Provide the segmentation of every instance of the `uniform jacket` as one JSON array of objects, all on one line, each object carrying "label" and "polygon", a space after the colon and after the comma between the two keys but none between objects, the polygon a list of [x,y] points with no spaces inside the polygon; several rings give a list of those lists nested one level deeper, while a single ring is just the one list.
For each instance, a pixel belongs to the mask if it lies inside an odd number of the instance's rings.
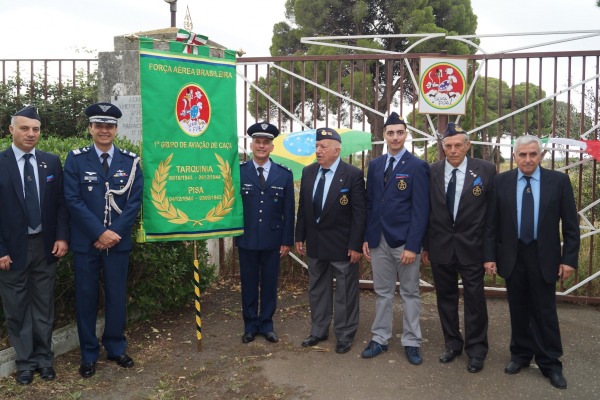
[{"label": "uniform jacket", "polygon": [[71,247],[74,252],[87,252],[93,248],[93,244],[105,230],[110,229],[121,236],[121,241],[111,249],[118,251],[130,250],[132,245],[131,240],[131,231],[140,209],[142,200],[143,182],[141,166],[138,162],[135,173],[135,179],[129,191],[121,195],[115,195],[114,199],[123,214],[119,214],[113,209],[111,213],[112,222],[111,226],[104,226],[104,219],[106,183],[110,189],[118,190],[126,185],[129,178],[136,155],[125,150],[118,149],[115,145],[113,158],[106,176],[93,146],[83,148],[69,152],[65,162],[65,199],[72,217],[71,232]]},{"label": "uniform jacket", "polygon": [[293,246],[295,198],[292,172],[284,166],[271,161],[271,166],[264,189],[260,187],[257,173],[253,162],[250,160],[240,165],[241,198],[243,202],[244,224],[244,234],[235,238],[236,245],[243,248],[253,250],[278,249],[282,245]]},{"label": "uniform jacket", "polygon": [[[12,147],[0,153],[0,222],[0,257],[10,255],[12,262],[10,269],[21,269],[25,267],[27,255],[27,222],[22,175],[19,170]],[[35,149],[39,181],[39,191],[42,226],[42,233],[44,240],[47,262],[52,263],[57,260],[51,253],[56,240],[69,240],[69,217],[63,194],[63,170],[58,156]]]},{"label": "uniform jacket", "polygon": [[[560,172],[545,169],[540,167],[540,194],[537,233],[537,243],[539,267],[546,282],[551,283],[558,280],[559,264],[565,264],[577,269],[580,240],[580,233],[577,214],[572,187],[568,175]],[[518,239],[517,206],[516,194],[517,180],[517,168],[495,176],[494,182],[493,211],[487,223],[484,248],[484,261],[495,261],[499,275],[505,279],[509,278],[516,262]],[[561,248],[561,233],[564,244]]]},{"label": "uniform jacket", "polygon": [[368,242],[370,248],[378,248],[382,232],[390,248],[394,248],[405,244],[405,248],[416,253],[420,253],[428,218],[429,206],[429,169],[427,163],[406,151],[395,167],[393,173],[393,178],[384,184],[384,171],[386,167],[387,156],[383,155],[372,160],[369,164],[367,176],[367,225],[364,240]]},{"label": "uniform jacket", "polygon": [[483,160],[468,157],[467,162],[465,179],[459,202],[456,218],[453,224],[446,206],[445,173],[445,160],[438,161],[430,166],[430,207],[429,222],[424,244],[424,249],[429,251],[429,259],[436,264],[448,264],[455,253],[461,265],[483,264],[483,240],[488,204],[492,201],[493,185],[493,177],[497,174],[495,165]]},{"label": "uniform jacket", "polygon": [[295,242],[306,242],[306,249],[308,256],[316,259],[334,261],[349,261],[348,253],[349,249],[361,252],[366,220],[365,203],[365,187],[363,171],[341,160],[335,172],[326,198],[319,223],[315,220],[312,204],[314,186],[319,168],[319,163],[314,163],[304,168],[302,173],[298,211],[297,216]]}]

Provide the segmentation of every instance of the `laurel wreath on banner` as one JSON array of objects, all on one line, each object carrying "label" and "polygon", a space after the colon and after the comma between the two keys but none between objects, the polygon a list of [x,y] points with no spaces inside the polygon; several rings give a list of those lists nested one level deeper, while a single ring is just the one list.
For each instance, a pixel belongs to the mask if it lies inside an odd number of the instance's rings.
[{"label": "laurel wreath on banner", "polygon": [[184,224],[190,222],[194,225],[202,225],[202,222],[216,222],[224,218],[224,216],[231,212],[234,201],[234,190],[230,165],[215,153],[224,182],[224,190],[222,199],[216,206],[209,210],[203,219],[198,220],[190,219],[187,214],[174,206],[168,199],[166,189],[166,183],[169,175],[170,165],[173,155],[172,153],[165,160],[160,162],[158,167],[155,171],[151,189],[152,201],[159,214],[173,224]]}]

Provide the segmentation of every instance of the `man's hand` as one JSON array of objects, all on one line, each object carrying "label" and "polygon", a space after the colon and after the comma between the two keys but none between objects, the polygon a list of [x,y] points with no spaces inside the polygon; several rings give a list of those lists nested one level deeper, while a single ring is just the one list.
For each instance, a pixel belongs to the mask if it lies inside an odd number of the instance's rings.
[{"label": "man's hand", "polygon": [[282,245],[281,247],[280,245],[280,257],[284,257],[290,253],[288,252],[292,249],[291,248],[290,246],[286,246]]},{"label": "man's hand", "polygon": [[421,254],[421,264],[426,265],[428,265],[430,262],[428,255],[428,251],[423,250]]},{"label": "man's hand", "polygon": [[559,267],[559,274],[561,281],[565,281],[567,279],[572,275],[575,270],[575,268],[565,264],[561,264]]},{"label": "man's hand", "polygon": [[400,258],[401,264],[406,265],[413,263],[416,259],[416,253],[405,249],[402,253]]},{"label": "man's hand", "polygon": [[350,258],[350,263],[356,263],[360,261],[362,255],[363,254],[354,250],[349,249],[348,251],[348,255]]},{"label": "man's hand", "polygon": [[295,247],[297,252],[301,255],[305,255],[305,249],[303,243],[304,242],[295,242]]},{"label": "man's hand", "polygon": [[95,243],[94,245],[97,249],[101,250],[108,249],[114,246],[120,242],[121,238],[117,233],[111,230],[107,230],[102,233]]},{"label": "man's hand", "polygon": [[368,242],[365,241],[363,244],[362,250],[365,257],[368,261],[371,261],[370,249],[369,248]]},{"label": "man's hand", "polygon": [[485,271],[485,273],[491,276],[495,275],[496,273],[496,263],[494,262],[486,262],[483,264]]},{"label": "man's hand", "polygon": [[9,255],[7,255],[3,257],[0,257],[0,270],[8,270],[10,269],[10,265],[12,262],[12,261]]},{"label": "man's hand", "polygon": [[66,240],[56,240],[53,247],[52,254],[56,257],[60,257],[64,256],[67,252],[68,248],[68,244]]}]

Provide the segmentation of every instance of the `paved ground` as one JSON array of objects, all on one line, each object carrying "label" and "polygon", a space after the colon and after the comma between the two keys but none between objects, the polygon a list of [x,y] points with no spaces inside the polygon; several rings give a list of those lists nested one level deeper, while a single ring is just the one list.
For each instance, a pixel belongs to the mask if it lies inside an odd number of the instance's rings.
[{"label": "paved ground", "polygon": [[26,388],[16,386],[11,378],[0,380],[0,398],[50,399],[292,399],[420,399],[567,399],[590,400],[600,399],[600,313],[598,308],[563,304],[559,308],[565,354],[563,361],[569,389],[556,390],[534,365],[515,376],[504,375],[503,367],[509,359],[508,348],[509,333],[508,310],[505,300],[489,300],[490,328],[489,334],[490,350],[483,372],[473,375],[466,371],[467,358],[464,354],[448,365],[439,363],[438,357],[443,348],[434,294],[423,294],[422,320],[424,364],[412,367],[406,360],[399,338],[401,327],[401,307],[398,299],[395,309],[395,336],[391,342],[389,351],[370,361],[359,357],[369,339],[374,307],[374,295],[366,290],[361,293],[361,321],[356,340],[351,351],[343,355],[336,354],[333,336],[317,348],[304,349],[299,345],[309,331],[309,316],[306,294],[303,286],[282,291],[275,326],[281,340],[276,344],[270,344],[260,336],[248,346],[241,343],[242,322],[239,314],[240,288],[233,283],[223,283],[204,295],[202,304],[203,318],[203,352],[197,353],[193,307],[188,307],[130,327],[128,334],[130,341],[129,353],[137,361],[134,369],[124,370],[104,360],[99,361],[97,375],[86,381],[77,375],[78,351],[58,357],[56,367],[59,377],[55,382],[47,383],[36,378],[34,384]]}]

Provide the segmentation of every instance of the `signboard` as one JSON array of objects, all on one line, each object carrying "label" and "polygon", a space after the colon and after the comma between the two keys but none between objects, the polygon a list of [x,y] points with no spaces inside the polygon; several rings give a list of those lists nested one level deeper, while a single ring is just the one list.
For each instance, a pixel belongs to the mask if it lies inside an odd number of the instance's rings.
[{"label": "signboard", "polygon": [[467,68],[467,59],[431,58],[421,58],[420,76],[419,83],[419,113],[426,114],[440,114],[465,115],[467,86],[466,82]]},{"label": "signboard", "polygon": [[118,136],[125,138],[135,144],[139,144],[141,139],[142,121],[141,96],[112,96],[111,103],[119,107],[123,114],[118,123]]}]

